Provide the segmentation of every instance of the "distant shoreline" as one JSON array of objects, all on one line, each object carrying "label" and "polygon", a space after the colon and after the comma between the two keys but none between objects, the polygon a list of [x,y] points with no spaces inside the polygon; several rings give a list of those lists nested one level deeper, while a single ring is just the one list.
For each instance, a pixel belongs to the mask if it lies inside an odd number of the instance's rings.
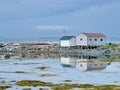
[{"label": "distant shoreline", "polygon": [[[15,43],[18,42],[16,43],[27,42],[35,42],[48,41],[59,41],[60,37],[39,37],[37,38],[33,38],[19,39],[8,39],[6,38],[0,39],[0,43],[10,43],[11,42]],[[107,37],[107,43],[111,43],[109,42],[113,43],[117,43],[116,44],[120,43],[120,37]]]}]

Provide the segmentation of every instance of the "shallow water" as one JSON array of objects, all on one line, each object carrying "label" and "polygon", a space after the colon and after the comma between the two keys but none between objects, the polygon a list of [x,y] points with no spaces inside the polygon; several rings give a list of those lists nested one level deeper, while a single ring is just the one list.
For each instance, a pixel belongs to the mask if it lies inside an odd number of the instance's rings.
[{"label": "shallow water", "polygon": [[[64,57],[60,57],[62,58],[54,59],[49,59],[39,58],[35,59],[19,60],[20,59],[15,60],[11,59],[7,60],[0,60],[0,85],[10,85],[13,87],[6,90],[12,90],[17,88],[21,89],[24,88],[19,86],[19,87],[15,85],[16,81],[25,80],[38,80],[47,82],[60,83],[66,83],[63,81],[67,80],[71,80],[73,82],[66,82],[69,83],[86,84],[101,85],[105,84],[120,85],[120,77],[119,79],[120,73],[120,62],[103,62],[100,60],[95,60],[95,59],[91,61],[87,59],[83,59]],[[34,87],[34,90],[36,89],[36,90],[40,87]]]}]

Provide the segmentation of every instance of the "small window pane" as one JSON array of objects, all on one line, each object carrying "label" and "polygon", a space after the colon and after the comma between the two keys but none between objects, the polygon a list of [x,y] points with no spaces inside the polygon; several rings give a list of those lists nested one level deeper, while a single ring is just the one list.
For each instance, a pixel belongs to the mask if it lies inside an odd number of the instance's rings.
[{"label": "small window pane", "polygon": [[100,40],[103,41],[103,39]]},{"label": "small window pane", "polygon": [[97,39],[94,40],[97,41]]}]

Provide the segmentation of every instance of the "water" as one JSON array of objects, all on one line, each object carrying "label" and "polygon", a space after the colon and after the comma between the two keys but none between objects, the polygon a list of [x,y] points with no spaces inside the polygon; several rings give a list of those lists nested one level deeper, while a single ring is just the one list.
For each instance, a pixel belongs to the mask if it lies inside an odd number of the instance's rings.
[{"label": "water", "polygon": [[109,42],[114,43],[120,43],[120,37],[108,37],[107,40],[108,44]]},{"label": "water", "polygon": [[1,38],[0,43],[8,43],[13,42],[17,43],[26,42],[37,42],[50,41],[57,41],[61,38],[57,37],[41,37],[39,38],[34,38],[20,39],[2,39]]},{"label": "water", "polygon": [[[38,38],[33,38],[19,39],[6,39],[4,38],[0,39],[0,43],[4,43],[15,42],[34,42],[47,41],[60,41],[58,40],[62,37],[42,37]],[[120,43],[120,37],[107,37],[107,42],[110,43],[108,42],[115,43]]]},{"label": "water", "polygon": [[[38,80],[47,82],[60,83],[66,83],[62,81],[69,80],[73,81],[69,83],[85,84],[100,85],[106,84],[119,85],[120,85],[120,77],[119,79],[120,73],[120,62],[106,61],[102,61],[103,59],[107,59],[105,58],[99,58],[95,59],[95,58],[90,59],[86,58],[69,57],[61,56],[63,57],[51,58],[50,57],[44,58],[21,59],[18,59],[0,60],[0,85],[6,85],[4,84],[11,85],[12,85],[12,88],[7,90],[15,90],[15,88],[18,88],[20,90],[24,88],[25,87],[16,86],[15,83],[17,81],[24,80]],[[39,87],[30,87],[35,90],[35,89],[38,90]],[[49,74],[52,76],[41,76],[44,74]],[[41,69],[41,67],[45,67],[45,69]],[[2,81],[5,81],[5,83],[2,83]],[[15,81],[15,82],[11,82],[14,81]]]},{"label": "water", "polygon": [[[17,90],[15,89],[21,90],[25,88],[25,87],[18,86],[15,84],[17,81],[24,80],[38,80],[47,82],[58,83],[58,84],[63,83],[68,83],[63,81],[67,80],[71,80],[73,82],[68,82],[71,83],[84,84],[101,85],[105,84],[118,85],[120,86],[120,77],[119,79],[120,73],[120,56],[102,56],[96,56],[96,57],[91,59],[80,56],[70,56],[52,57],[52,58],[47,56],[47,58],[44,58],[44,54],[43,57],[35,58],[28,57],[20,59],[19,56],[9,59],[4,59],[4,54],[0,59],[0,86],[4,85],[8,85],[13,86],[10,88],[6,90]],[[1,39],[0,41],[1,43],[18,42],[31,42],[50,41],[58,41],[59,39],[59,37],[44,37],[46,38],[41,38],[23,39]],[[120,38],[108,38],[107,41],[108,42],[116,43],[120,43]],[[31,88],[33,90],[39,90],[40,87],[31,87],[33,86],[27,88]],[[111,57],[114,59],[116,59],[117,57],[118,61],[116,62],[112,62],[115,60],[110,60],[110,58]],[[41,75],[46,75],[48,74],[52,76],[43,76]],[[109,60],[107,61],[102,61],[102,59]],[[41,67],[45,67],[45,69],[40,69]]]}]

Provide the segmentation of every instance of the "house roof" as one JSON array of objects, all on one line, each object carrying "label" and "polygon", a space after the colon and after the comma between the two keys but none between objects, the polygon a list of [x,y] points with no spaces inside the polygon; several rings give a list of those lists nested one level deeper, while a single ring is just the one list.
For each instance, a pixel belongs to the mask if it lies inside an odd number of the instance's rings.
[{"label": "house roof", "polygon": [[69,40],[73,38],[75,36],[63,36],[63,37],[59,39],[61,40]]},{"label": "house roof", "polygon": [[104,34],[100,33],[82,33],[85,35],[89,37],[106,37]]}]

